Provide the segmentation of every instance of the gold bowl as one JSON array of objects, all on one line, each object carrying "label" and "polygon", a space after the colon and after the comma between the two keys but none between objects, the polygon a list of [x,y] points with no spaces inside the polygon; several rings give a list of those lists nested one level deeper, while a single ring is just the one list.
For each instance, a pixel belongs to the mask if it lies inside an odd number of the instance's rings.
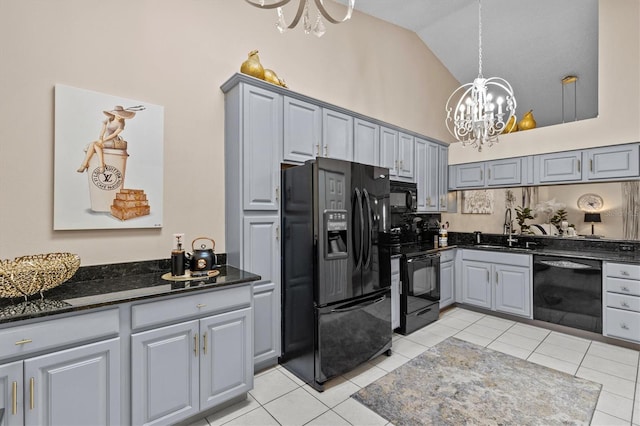
[{"label": "gold bowl", "polygon": [[78,255],[70,253],[49,253],[45,254],[31,255],[18,257],[13,260],[0,260],[0,297],[8,298],[21,297],[25,298],[36,293],[42,293],[59,285],[71,278],[80,267],[80,259]]}]

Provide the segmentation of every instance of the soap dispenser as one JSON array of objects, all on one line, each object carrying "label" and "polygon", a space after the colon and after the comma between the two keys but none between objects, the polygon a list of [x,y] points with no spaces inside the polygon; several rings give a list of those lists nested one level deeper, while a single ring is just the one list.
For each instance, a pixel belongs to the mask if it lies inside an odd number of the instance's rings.
[{"label": "soap dispenser", "polygon": [[171,276],[181,276],[185,275],[185,252],[182,246],[182,239],[184,236],[184,234],[174,234],[175,242],[175,246],[172,250],[171,255]]}]

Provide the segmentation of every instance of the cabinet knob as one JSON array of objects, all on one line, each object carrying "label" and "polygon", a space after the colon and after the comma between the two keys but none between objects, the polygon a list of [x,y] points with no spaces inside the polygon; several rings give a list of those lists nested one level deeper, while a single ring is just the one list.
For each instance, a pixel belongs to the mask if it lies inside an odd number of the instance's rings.
[{"label": "cabinet knob", "polygon": [[620,323],[620,327],[625,330],[629,330],[629,328],[626,323]]},{"label": "cabinet knob", "polygon": [[620,270],[620,274],[623,276],[629,276],[629,272],[627,271],[623,271],[625,270],[621,271]]},{"label": "cabinet knob", "polygon": [[621,286],[621,291],[629,292],[631,290],[626,286]]},{"label": "cabinet knob", "polygon": [[629,306],[629,304],[625,301],[621,301],[621,303],[620,303],[622,307],[624,307],[628,308]]}]

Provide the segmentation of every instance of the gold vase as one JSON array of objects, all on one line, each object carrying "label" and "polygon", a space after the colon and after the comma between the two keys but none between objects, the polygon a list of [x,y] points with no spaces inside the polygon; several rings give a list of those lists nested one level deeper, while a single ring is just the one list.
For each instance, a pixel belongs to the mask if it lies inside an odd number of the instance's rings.
[{"label": "gold vase", "polygon": [[264,69],[264,80],[272,84],[280,86],[280,80],[277,75],[273,70],[268,69]]},{"label": "gold vase", "polygon": [[242,73],[261,79],[265,80],[265,71],[263,67],[260,62],[258,54],[258,50],[252,50],[248,55],[248,59],[243,62],[240,69],[241,73]]},{"label": "gold vase", "polygon": [[508,133],[517,132],[518,130],[518,125],[516,122],[516,117],[514,114],[508,121],[502,133]]},{"label": "gold vase", "polygon": [[537,125],[532,113],[532,110],[528,111],[530,112],[525,113],[523,117],[518,124],[518,129],[521,130],[527,130],[535,128],[536,126]]}]

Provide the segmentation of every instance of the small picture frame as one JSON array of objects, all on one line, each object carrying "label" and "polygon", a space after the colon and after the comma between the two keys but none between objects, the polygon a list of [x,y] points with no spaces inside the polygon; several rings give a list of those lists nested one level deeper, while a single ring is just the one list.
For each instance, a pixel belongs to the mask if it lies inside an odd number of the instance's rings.
[{"label": "small picture frame", "polygon": [[462,191],[462,214],[492,214],[494,211],[494,193],[490,190],[469,190],[465,191]]}]

